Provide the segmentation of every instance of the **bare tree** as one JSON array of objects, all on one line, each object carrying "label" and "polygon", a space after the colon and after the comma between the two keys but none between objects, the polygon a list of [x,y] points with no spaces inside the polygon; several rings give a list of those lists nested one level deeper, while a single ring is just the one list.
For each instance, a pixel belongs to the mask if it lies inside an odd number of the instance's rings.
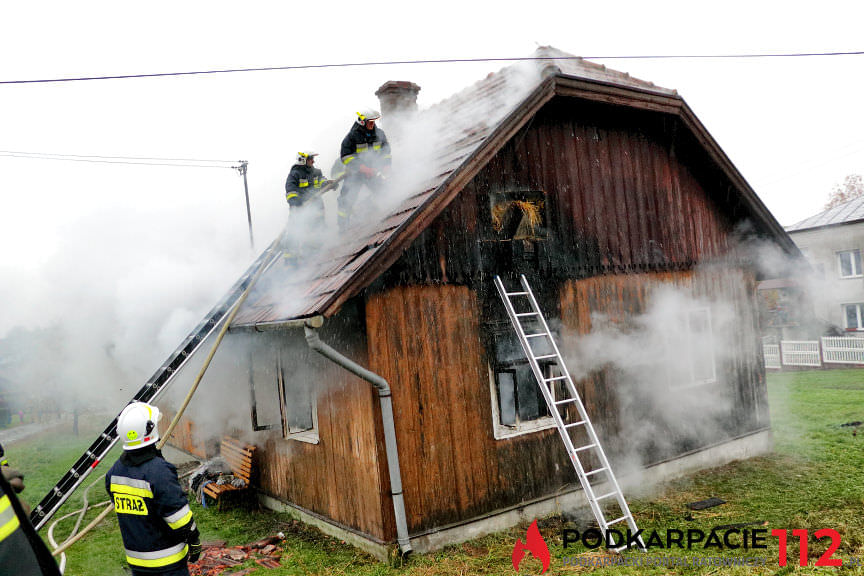
[{"label": "bare tree", "polygon": [[863,175],[854,174],[846,176],[842,185],[836,183],[825,206],[826,210],[844,203],[852,199],[864,195],[864,179]]}]

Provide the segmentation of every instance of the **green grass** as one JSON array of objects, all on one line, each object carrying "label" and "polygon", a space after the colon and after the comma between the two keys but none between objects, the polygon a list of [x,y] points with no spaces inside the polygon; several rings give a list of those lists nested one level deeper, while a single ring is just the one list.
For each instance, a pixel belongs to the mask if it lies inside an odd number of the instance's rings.
[{"label": "green grass", "polygon": [[[837,370],[769,375],[768,388],[776,453],[703,471],[663,485],[649,496],[629,501],[641,528],[666,533],[667,528],[709,530],[716,525],[764,521],[764,528],[807,529],[833,528],[841,534],[842,544],[834,556],[848,562],[851,555],[864,559],[864,448],[864,430],[843,424],[864,420],[864,370]],[[192,504],[205,540],[224,539],[229,545],[246,544],[279,531],[286,532],[281,569],[259,569],[252,574],[275,576],[301,574],[344,575],[400,575],[411,576],[516,574],[511,565],[511,554],[516,537],[523,537],[528,524],[427,555],[416,555],[404,566],[396,567],[381,563],[350,546],[296,522],[286,515],[268,512],[218,511]],[[713,567],[691,568],[582,567],[562,565],[562,557],[600,558],[601,553],[578,546],[563,547],[561,529],[577,527],[557,517],[540,519],[541,531],[552,553],[552,566],[547,574],[571,574],[598,571],[603,574],[752,574],[823,573],[837,568],[815,568],[814,562],[825,549],[827,541],[810,542],[810,566],[798,568],[798,546],[793,542],[789,547],[789,567],[778,568],[776,538],[768,538],[769,549],[746,551],[742,554],[768,558],[766,566],[726,568]],[[26,495],[37,501],[76,459],[98,431],[82,427],[82,435],[76,439],[62,428],[9,447],[8,451],[14,465],[28,471]],[[70,550],[67,574],[79,576],[125,574],[117,521],[112,517]],[[647,556],[705,557],[742,555],[741,551],[708,552],[697,549],[676,551],[651,550]],[[714,496],[727,500],[725,505],[689,514],[684,504]],[[521,574],[540,574],[540,563],[529,556],[523,562]],[[105,494],[101,484],[93,491],[93,500],[104,500]],[[843,574],[864,574],[861,568],[842,567]],[[64,521],[58,535],[64,535],[75,520]],[[644,552],[626,552],[625,557],[645,557]],[[80,502],[81,491],[72,498],[72,504]]]}]

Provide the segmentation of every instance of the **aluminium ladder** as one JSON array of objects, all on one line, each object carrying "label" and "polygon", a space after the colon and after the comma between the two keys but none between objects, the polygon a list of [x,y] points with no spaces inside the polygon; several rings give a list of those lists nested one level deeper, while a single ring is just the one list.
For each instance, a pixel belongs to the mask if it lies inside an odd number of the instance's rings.
[{"label": "aluminium ladder", "polygon": [[[165,388],[186,362],[228,314],[247,288],[258,270],[273,264],[281,253],[279,250],[281,235],[256,260],[230,289],[226,295],[215,305],[130,401],[152,402]],[[118,440],[116,429],[117,416],[32,511],[30,517],[31,522],[37,531],[50,519],[97,465],[101,462]]]},{"label": "aluminium ladder", "polygon": [[[499,275],[495,277],[494,282],[529,363],[585,493],[587,500],[604,536],[616,524],[626,522],[632,534],[636,534],[638,529],[620,487],[568,371],[556,343],[525,276],[520,275],[521,290],[508,293]],[[597,495],[590,480],[599,478],[598,474],[605,474],[610,491]],[[603,507],[613,499],[617,504],[621,514],[612,520],[607,519]],[[580,453],[594,455],[593,464],[599,463],[599,467],[590,468],[580,460]],[[561,374],[557,375],[545,373],[539,361],[555,365]],[[582,437],[588,440],[574,441],[570,434],[582,430]],[[577,413],[572,421],[566,412],[575,407]],[[614,548],[616,544],[610,533],[607,545]],[[636,537],[639,547],[646,550],[641,537]],[[627,545],[615,547],[616,552],[625,549]]]}]

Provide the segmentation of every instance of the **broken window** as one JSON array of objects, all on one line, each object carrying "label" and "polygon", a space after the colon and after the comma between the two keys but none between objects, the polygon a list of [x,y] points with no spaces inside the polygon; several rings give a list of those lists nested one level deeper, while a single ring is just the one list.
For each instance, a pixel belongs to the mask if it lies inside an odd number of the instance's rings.
[{"label": "broken window", "polygon": [[[493,414],[496,439],[532,431],[548,428],[554,425],[545,400],[534,374],[514,331],[509,325],[496,327],[492,333],[494,357],[490,371],[490,380],[493,402]],[[545,379],[558,374],[555,363],[540,363]],[[544,355],[543,343],[538,339],[534,349],[536,356]],[[545,353],[552,353],[550,347]]]},{"label": "broken window", "polygon": [[317,440],[317,415],[316,404],[310,380],[303,377],[303,373],[295,370],[287,371],[281,366],[278,372],[279,379],[280,405],[283,434],[286,438],[302,438],[297,435],[304,435]]},{"label": "broken window", "polygon": [[290,354],[266,341],[261,338],[250,352],[250,388],[252,404],[252,422],[254,431],[281,430],[283,438],[317,443],[317,399],[312,384],[313,380],[306,364],[306,354]]},{"label": "broken window", "polygon": [[542,191],[509,191],[490,194],[491,228],[494,240],[544,240],[547,236],[546,194]]}]

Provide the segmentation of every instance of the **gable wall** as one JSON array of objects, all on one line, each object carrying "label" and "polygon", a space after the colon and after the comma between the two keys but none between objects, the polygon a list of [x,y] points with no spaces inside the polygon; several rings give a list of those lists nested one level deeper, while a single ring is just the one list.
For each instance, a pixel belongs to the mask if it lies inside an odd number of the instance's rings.
[{"label": "gable wall", "polygon": [[[383,275],[383,285],[428,282],[472,283],[483,273],[493,273],[526,259],[543,277],[583,277],[610,272],[685,269],[700,261],[722,254],[727,248],[733,219],[744,212],[721,172],[709,164],[700,149],[676,119],[657,113],[636,111],[557,97],[493,158],[430,227],[419,235],[401,260]],[[489,193],[513,189],[545,191],[548,198],[547,214],[551,232],[550,241],[535,246],[536,255],[525,255],[522,243],[502,244],[483,237],[490,223]]]}]

